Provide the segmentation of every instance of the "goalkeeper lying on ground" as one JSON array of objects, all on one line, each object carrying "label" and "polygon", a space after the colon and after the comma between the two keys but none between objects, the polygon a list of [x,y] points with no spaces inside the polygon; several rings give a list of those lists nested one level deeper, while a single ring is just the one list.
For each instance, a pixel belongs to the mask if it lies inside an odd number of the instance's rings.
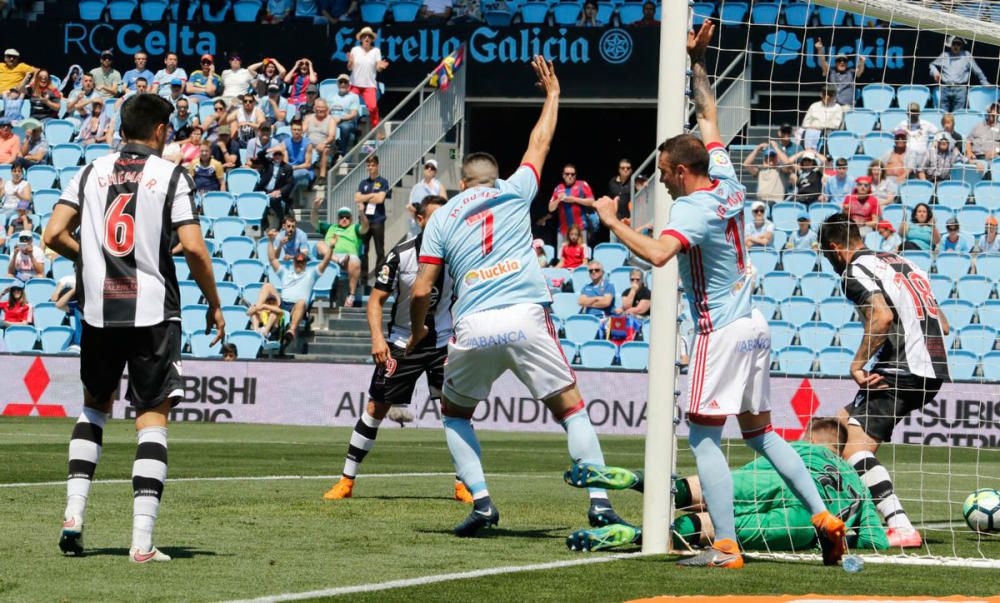
[{"label": "goalkeeper lying on ground", "polygon": [[[732,472],[733,479],[737,536],[743,550],[802,551],[816,548],[816,536],[810,514],[764,457],[759,458]],[[839,449],[846,438],[841,425],[834,419],[815,419],[810,424],[804,441],[791,444],[803,460],[829,510],[843,520],[850,531],[849,542],[852,547],[862,549],[887,549],[888,543],[875,506],[854,468],[840,458]],[[714,539],[714,530],[703,500],[697,475],[675,481],[675,507],[685,513],[674,521],[673,548],[684,549],[685,545],[706,546]],[[565,480],[572,486],[643,490],[642,473],[619,468],[577,464],[566,473]],[[567,540],[567,546],[574,550],[598,550],[641,542],[641,529],[629,525],[614,524],[604,527],[574,532]]]}]

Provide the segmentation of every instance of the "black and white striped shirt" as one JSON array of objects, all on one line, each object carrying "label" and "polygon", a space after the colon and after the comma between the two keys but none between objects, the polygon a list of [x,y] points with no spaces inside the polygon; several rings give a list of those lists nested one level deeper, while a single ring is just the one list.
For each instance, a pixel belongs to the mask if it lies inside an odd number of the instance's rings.
[{"label": "black and white striped shirt", "polygon": [[62,193],[59,203],[74,207],[80,214],[80,254],[77,268],[78,295],[84,321],[94,327],[142,327],[155,325],[167,320],[180,320],[180,294],[170,248],[171,233],[179,226],[198,223],[194,202],[194,184],[184,169],[157,156],[152,148],[130,142],[120,152],[101,157],[79,171]]},{"label": "black and white striped shirt", "polygon": [[872,294],[881,293],[895,316],[887,339],[879,350],[873,350],[876,362],[872,370],[903,376],[909,375],[934,379],[949,380],[946,350],[940,320],[941,311],[934,297],[926,273],[909,260],[893,253],[862,250],[856,252],[844,273],[843,286],[846,297],[859,307],[868,306]]},{"label": "black and white striped shirt", "polygon": [[[422,234],[405,239],[396,245],[389,253],[377,274],[374,287],[379,290],[395,295],[387,337],[389,344],[404,348],[411,334],[410,317],[410,304],[412,297],[412,290],[419,268],[419,253]],[[440,348],[446,346],[452,335],[452,318],[450,310],[453,300],[453,283],[446,271],[442,270],[432,290],[431,300],[426,319],[428,334],[419,345],[420,348]]]}]

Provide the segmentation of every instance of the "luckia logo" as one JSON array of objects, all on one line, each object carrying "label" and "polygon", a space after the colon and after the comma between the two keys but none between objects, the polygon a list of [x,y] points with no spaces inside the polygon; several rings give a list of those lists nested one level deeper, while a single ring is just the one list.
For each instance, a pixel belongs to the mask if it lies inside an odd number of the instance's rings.
[{"label": "luckia logo", "polygon": [[520,271],[521,265],[519,261],[515,260],[504,260],[496,264],[488,267],[470,271],[463,278],[464,282],[467,287],[472,287],[484,282],[503,277],[509,274]]},{"label": "luckia logo", "polygon": [[766,58],[780,65],[788,62],[796,58],[802,48],[802,44],[797,37],[794,32],[783,30],[778,31],[767,35],[762,45],[762,50]]},{"label": "luckia logo", "polygon": [[633,48],[633,42],[629,33],[619,28],[615,28],[607,31],[601,36],[599,43],[599,50],[602,57],[605,61],[611,64],[620,64],[625,62],[630,58]]}]

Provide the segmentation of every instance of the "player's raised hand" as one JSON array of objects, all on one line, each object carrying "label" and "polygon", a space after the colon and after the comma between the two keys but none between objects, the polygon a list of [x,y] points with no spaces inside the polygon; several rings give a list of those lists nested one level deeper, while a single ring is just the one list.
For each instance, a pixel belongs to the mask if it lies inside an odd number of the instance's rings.
[{"label": "player's raised hand", "polygon": [[211,333],[213,326],[217,329],[217,334],[210,344],[210,348],[221,342],[225,336],[225,322],[221,308],[209,306],[206,313],[206,335]]},{"label": "player's raised hand", "polygon": [[532,61],[532,67],[535,72],[538,79],[537,85],[549,95],[559,96],[560,92],[560,85],[554,69],[553,63],[546,60],[542,55],[536,55]]},{"label": "player's raised hand", "polygon": [[617,214],[618,198],[611,198],[607,196],[603,196],[594,202],[594,207],[603,223],[608,224],[614,222],[617,218]]},{"label": "player's raised hand", "polygon": [[697,33],[692,32],[688,32],[687,49],[688,54],[693,58],[701,57],[713,36],[715,29],[715,24],[710,20],[705,20]]}]

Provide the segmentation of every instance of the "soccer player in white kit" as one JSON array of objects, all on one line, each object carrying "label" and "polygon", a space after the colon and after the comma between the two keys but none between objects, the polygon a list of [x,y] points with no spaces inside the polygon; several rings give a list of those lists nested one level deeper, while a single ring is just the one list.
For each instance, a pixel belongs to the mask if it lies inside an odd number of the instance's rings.
[{"label": "soccer player in white kit", "polygon": [[813,516],[826,564],[835,564],[844,553],[844,522],[829,513],[799,455],[771,429],[769,379],[770,337],[768,323],[751,305],[752,278],[744,245],[744,190],[721,141],[716,115],[716,106],[704,63],[704,51],[714,32],[714,24],[707,20],[696,35],[690,32],[687,45],[692,67],[691,81],[697,120],[704,142],[686,133],[666,140],[659,148],[658,165],[662,182],[675,200],[668,224],[658,240],[639,234],[616,217],[617,200],[604,197],[595,204],[602,220],[632,252],[659,267],[678,255],[680,276],[698,329],[689,374],[689,441],[717,537],[711,549],[679,563],[686,566],[740,568],[744,564],[736,539],[732,479],[720,441],[726,417],[736,414],[746,443],[768,459]]},{"label": "soccer player in white kit", "polygon": [[[562,350],[548,310],[552,299],[532,248],[530,205],[538,190],[539,174],[549,150],[557,121],[560,87],[551,63],[535,56],[532,66],[546,95],[541,115],[531,134],[521,165],[508,180],[499,179],[497,160],[485,153],[474,153],[463,159],[461,192],[431,216],[423,235],[418,276],[412,290],[411,309],[412,334],[407,349],[411,350],[428,334],[425,321],[435,281],[446,267],[454,282],[457,299],[452,309],[455,327],[444,370],[442,410],[446,438],[459,476],[473,495],[475,509],[453,532],[459,536],[473,536],[481,529],[498,523],[499,515],[489,496],[480,458],[480,447],[470,421],[477,404],[488,395],[493,382],[510,369],[537,399],[542,400],[567,432],[569,452],[574,460],[604,458],[570,366]],[[604,489],[590,488],[590,524],[595,527],[624,521],[613,512]]]}]

